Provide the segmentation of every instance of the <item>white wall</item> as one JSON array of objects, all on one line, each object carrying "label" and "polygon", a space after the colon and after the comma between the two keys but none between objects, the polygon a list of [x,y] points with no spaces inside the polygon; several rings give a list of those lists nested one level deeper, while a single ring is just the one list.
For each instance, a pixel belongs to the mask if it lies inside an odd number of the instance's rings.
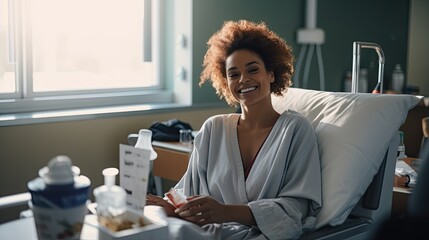
[{"label": "white wall", "polygon": [[407,80],[407,84],[412,85],[419,86],[421,95],[429,96],[429,69],[428,65],[429,59],[429,29],[428,25],[429,21],[429,1],[425,0],[411,0],[410,16],[409,41]]}]

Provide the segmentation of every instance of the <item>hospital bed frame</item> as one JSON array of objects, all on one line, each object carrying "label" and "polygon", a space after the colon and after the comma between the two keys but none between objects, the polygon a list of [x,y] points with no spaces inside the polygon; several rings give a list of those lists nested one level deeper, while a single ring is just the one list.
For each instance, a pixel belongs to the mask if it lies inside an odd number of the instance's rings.
[{"label": "hospital bed frame", "polygon": [[369,239],[375,227],[379,222],[384,220],[390,216],[392,201],[393,190],[394,172],[396,161],[397,151],[399,143],[399,132],[391,140],[381,165],[373,180],[362,197],[343,224],[335,226],[326,226],[312,232],[305,233],[300,239],[304,240],[317,239],[321,240],[354,239]]},{"label": "hospital bed frame", "polygon": [[[315,231],[304,234],[301,239],[305,240],[310,239],[363,239],[369,239],[373,230],[377,223],[384,220],[390,216],[392,201],[394,174],[396,162],[398,145],[399,145],[399,132],[391,140],[384,156],[383,162],[380,166],[378,171],[365,193],[359,201],[343,224],[335,226],[325,226]],[[380,93],[383,93],[383,78],[385,58],[382,48],[377,43],[363,42],[353,42],[353,49],[352,84],[352,93],[357,93],[358,87],[360,63],[360,53],[362,48],[372,49],[375,50],[379,58],[378,84],[380,85]]]}]

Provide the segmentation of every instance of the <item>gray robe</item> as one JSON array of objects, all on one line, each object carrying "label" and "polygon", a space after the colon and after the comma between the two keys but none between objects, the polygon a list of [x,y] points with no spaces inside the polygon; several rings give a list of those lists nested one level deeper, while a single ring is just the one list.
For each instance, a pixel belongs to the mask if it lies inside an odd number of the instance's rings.
[{"label": "gray robe", "polygon": [[243,166],[238,142],[237,125],[240,115],[236,114],[220,115],[209,118],[203,125],[194,142],[194,148],[187,171],[175,188],[182,189],[185,195],[209,195],[225,204],[247,204],[250,208],[258,226],[246,226],[238,223],[208,224],[203,227],[205,237],[210,236],[216,239],[289,239],[298,238],[304,229],[311,229],[315,223],[315,215],[321,206],[321,172],[316,135],[309,121],[304,117],[295,112],[287,111],[280,116],[261,148],[255,160],[247,179],[245,179]]}]

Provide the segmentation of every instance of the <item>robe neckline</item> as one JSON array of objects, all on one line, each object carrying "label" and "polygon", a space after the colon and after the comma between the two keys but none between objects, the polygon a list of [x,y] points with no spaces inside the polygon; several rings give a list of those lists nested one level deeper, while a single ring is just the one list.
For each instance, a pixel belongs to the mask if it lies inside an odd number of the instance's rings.
[{"label": "robe neckline", "polygon": [[241,156],[240,148],[238,140],[238,122],[241,114],[233,114],[233,119],[232,123],[233,131],[230,132],[230,138],[235,146],[232,148],[237,150],[234,153],[234,158],[233,160],[236,167],[237,174],[238,178],[237,179],[239,187],[239,194],[240,198],[249,201],[247,193],[247,185],[246,183],[248,179],[251,179],[254,171],[253,168],[257,167],[260,163],[262,154],[269,150],[267,146],[272,142],[272,133],[277,131],[278,126],[281,122],[280,120],[285,117],[286,114],[281,114],[275,123],[259,150],[254,160],[252,168],[249,173],[247,179],[245,178],[245,174]]}]

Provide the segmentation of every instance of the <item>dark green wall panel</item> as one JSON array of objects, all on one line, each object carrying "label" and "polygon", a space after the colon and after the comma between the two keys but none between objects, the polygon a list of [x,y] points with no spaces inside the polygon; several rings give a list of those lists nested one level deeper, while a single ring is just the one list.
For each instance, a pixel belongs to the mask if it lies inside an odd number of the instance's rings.
[{"label": "dark green wall panel", "polygon": [[[337,0],[323,0],[318,2],[317,17],[317,26],[325,31],[325,42],[322,46],[326,83],[326,90],[333,91],[341,91],[344,73],[352,68],[352,49],[353,41],[366,41],[378,43],[383,49],[386,57],[385,72],[385,80],[389,80],[391,72],[395,64],[399,63],[406,70],[406,65],[408,42],[409,0],[380,0],[376,1],[370,0],[351,1]],[[193,6],[193,103],[210,102],[217,102],[218,98],[210,84],[205,84],[201,89],[198,85],[199,77],[207,40],[222,24],[226,20],[246,19],[258,22],[263,21],[273,30],[283,37],[291,44],[297,58],[301,46],[296,41],[296,32],[305,25],[305,1],[301,0],[264,0],[194,0]],[[362,50],[361,67],[369,68],[370,89],[377,79],[378,62],[378,56],[370,50]],[[315,54],[314,54],[310,73],[308,89],[319,89],[318,68]]]}]

